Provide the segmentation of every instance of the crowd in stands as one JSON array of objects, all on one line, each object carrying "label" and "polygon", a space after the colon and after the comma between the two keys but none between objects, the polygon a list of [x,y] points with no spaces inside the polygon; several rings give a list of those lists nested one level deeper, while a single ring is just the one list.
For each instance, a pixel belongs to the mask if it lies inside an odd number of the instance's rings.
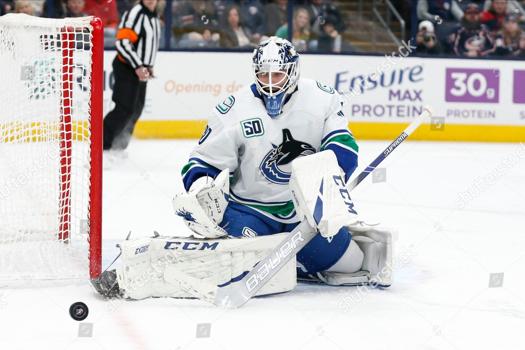
[{"label": "crowd in stands", "polygon": [[[163,27],[162,35],[170,34],[169,40],[161,37],[161,45],[177,49],[191,49],[200,48],[249,49],[255,47],[263,38],[274,35],[290,39],[299,51],[322,52],[336,52],[356,51],[350,44],[346,35],[350,18],[339,8],[343,1],[331,0],[170,0],[159,0],[158,12],[163,24],[169,23],[171,27],[167,32]],[[467,57],[525,57],[525,0],[417,0],[415,11],[419,24],[413,34],[417,46],[416,53],[420,55],[451,55]],[[0,0],[0,15],[11,12],[56,18],[92,15],[100,17],[103,21],[105,29],[105,47],[114,47],[116,29],[123,13],[134,5],[137,0]],[[395,4],[407,0],[391,1]],[[293,1],[293,6],[289,6],[289,1]],[[171,4],[169,9],[165,4]]]},{"label": "crowd in stands", "polygon": [[[260,41],[266,37],[274,35],[285,38],[289,38],[288,13],[288,0],[276,0],[272,1],[256,0],[248,0],[226,1],[183,0],[173,2],[173,37],[175,46],[185,48],[205,47],[210,48],[248,48],[255,47]],[[294,2],[291,35],[292,41],[299,51],[314,51],[319,50],[331,52],[340,52],[346,48],[342,38],[342,33],[346,28],[344,18],[337,6],[329,0],[305,0]]]},{"label": "crowd in stands", "polygon": [[[274,35],[288,39],[288,0],[171,0],[171,11],[166,11],[166,0],[160,0],[158,12],[164,25],[166,21],[166,15],[171,15],[170,21],[172,25],[170,44],[170,48],[254,48],[263,38]],[[341,52],[351,47],[341,37],[346,27],[344,17],[333,0],[295,0],[293,8],[292,40],[300,51],[315,50],[334,52]],[[103,21],[105,29],[105,47],[114,47],[115,32],[122,14],[133,6],[137,0],[0,0],[0,15],[12,12],[25,13],[30,15],[57,18],[91,15],[100,17]],[[161,32],[165,36],[165,29]],[[166,43],[163,37],[162,44]]]},{"label": "crowd in stands", "polygon": [[445,54],[466,57],[506,57],[525,58],[525,1],[511,0],[483,0],[479,1],[443,0],[419,0],[417,4],[418,28],[416,37],[417,53],[425,55],[440,55]]}]

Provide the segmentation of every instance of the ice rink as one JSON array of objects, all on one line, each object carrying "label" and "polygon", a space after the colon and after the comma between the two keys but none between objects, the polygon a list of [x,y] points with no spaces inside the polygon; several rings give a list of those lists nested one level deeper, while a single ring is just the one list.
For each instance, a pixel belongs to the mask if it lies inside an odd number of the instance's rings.
[{"label": "ice rink", "polygon": [[[524,348],[525,309],[525,144],[436,143],[408,141],[396,150],[374,177],[370,176],[353,193],[356,208],[363,217],[380,221],[395,231],[394,262],[394,282],[391,288],[380,290],[358,287],[332,287],[300,284],[294,292],[252,300],[239,310],[220,309],[197,300],[155,299],[140,301],[106,301],[96,295],[88,283],[62,287],[0,289],[0,349],[142,349],[169,350],[204,349],[247,349],[251,350],[288,349],[314,350],[327,349],[416,349],[421,350],[520,349]],[[186,232],[184,224],[172,214],[171,199],[182,188],[180,172],[195,141],[135,141],[130,145],[128,158],[114,163],[105,171],[103,211],[104,264],[116,255],[115,242],[125,237],[131,229],[133,237],[150,235],[155,230],[165,235]],[[360,169],[371,161],[388,143],[361,141],[360,146]],[[69,306],[75,301],[83,301],[89,306],[90,314],[82,324],[71,319],[68,312]]]}]

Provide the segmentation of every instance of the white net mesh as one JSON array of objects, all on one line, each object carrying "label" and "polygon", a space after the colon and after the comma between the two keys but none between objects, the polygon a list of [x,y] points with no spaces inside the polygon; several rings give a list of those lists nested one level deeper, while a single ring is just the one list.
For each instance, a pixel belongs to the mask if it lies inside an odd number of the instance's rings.
[{"label": "white net mesh", "polygon": [[7,15],[0,18],[0,194],[0,281],[84,278],[88,276],[89,197],[90,186],[90,149],[91,33],[90,18],[54,20],[38,18],[22,15]]}]

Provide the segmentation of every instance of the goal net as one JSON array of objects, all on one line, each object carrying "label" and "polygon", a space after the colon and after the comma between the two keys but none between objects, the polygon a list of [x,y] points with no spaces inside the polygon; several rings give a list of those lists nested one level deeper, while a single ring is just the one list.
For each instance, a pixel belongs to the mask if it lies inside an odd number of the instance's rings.
[{"label": "goal net", "polygon": [[101,209],[102,111],[103,47],[101,20],[90,17],[58,19],[47,19],[18,14],[10,14],[0,17],[0,282],[49,279],[53,280],[95,277],[100,273],[101,257]]}]

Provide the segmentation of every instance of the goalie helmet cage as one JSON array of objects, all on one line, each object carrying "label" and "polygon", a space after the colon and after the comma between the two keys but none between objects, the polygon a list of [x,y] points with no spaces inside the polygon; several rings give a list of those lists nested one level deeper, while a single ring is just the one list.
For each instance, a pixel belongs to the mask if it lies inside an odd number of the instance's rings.
[{"label": "goalie helmet cage", "polygon": [[0,18],[0,230],[0,285],[19,281],[84,279],[97,277],[101,272],[102,160],[103,29],[100,19],[92,17],[55,19],[48,19],[19,14],[8,14]]}]

